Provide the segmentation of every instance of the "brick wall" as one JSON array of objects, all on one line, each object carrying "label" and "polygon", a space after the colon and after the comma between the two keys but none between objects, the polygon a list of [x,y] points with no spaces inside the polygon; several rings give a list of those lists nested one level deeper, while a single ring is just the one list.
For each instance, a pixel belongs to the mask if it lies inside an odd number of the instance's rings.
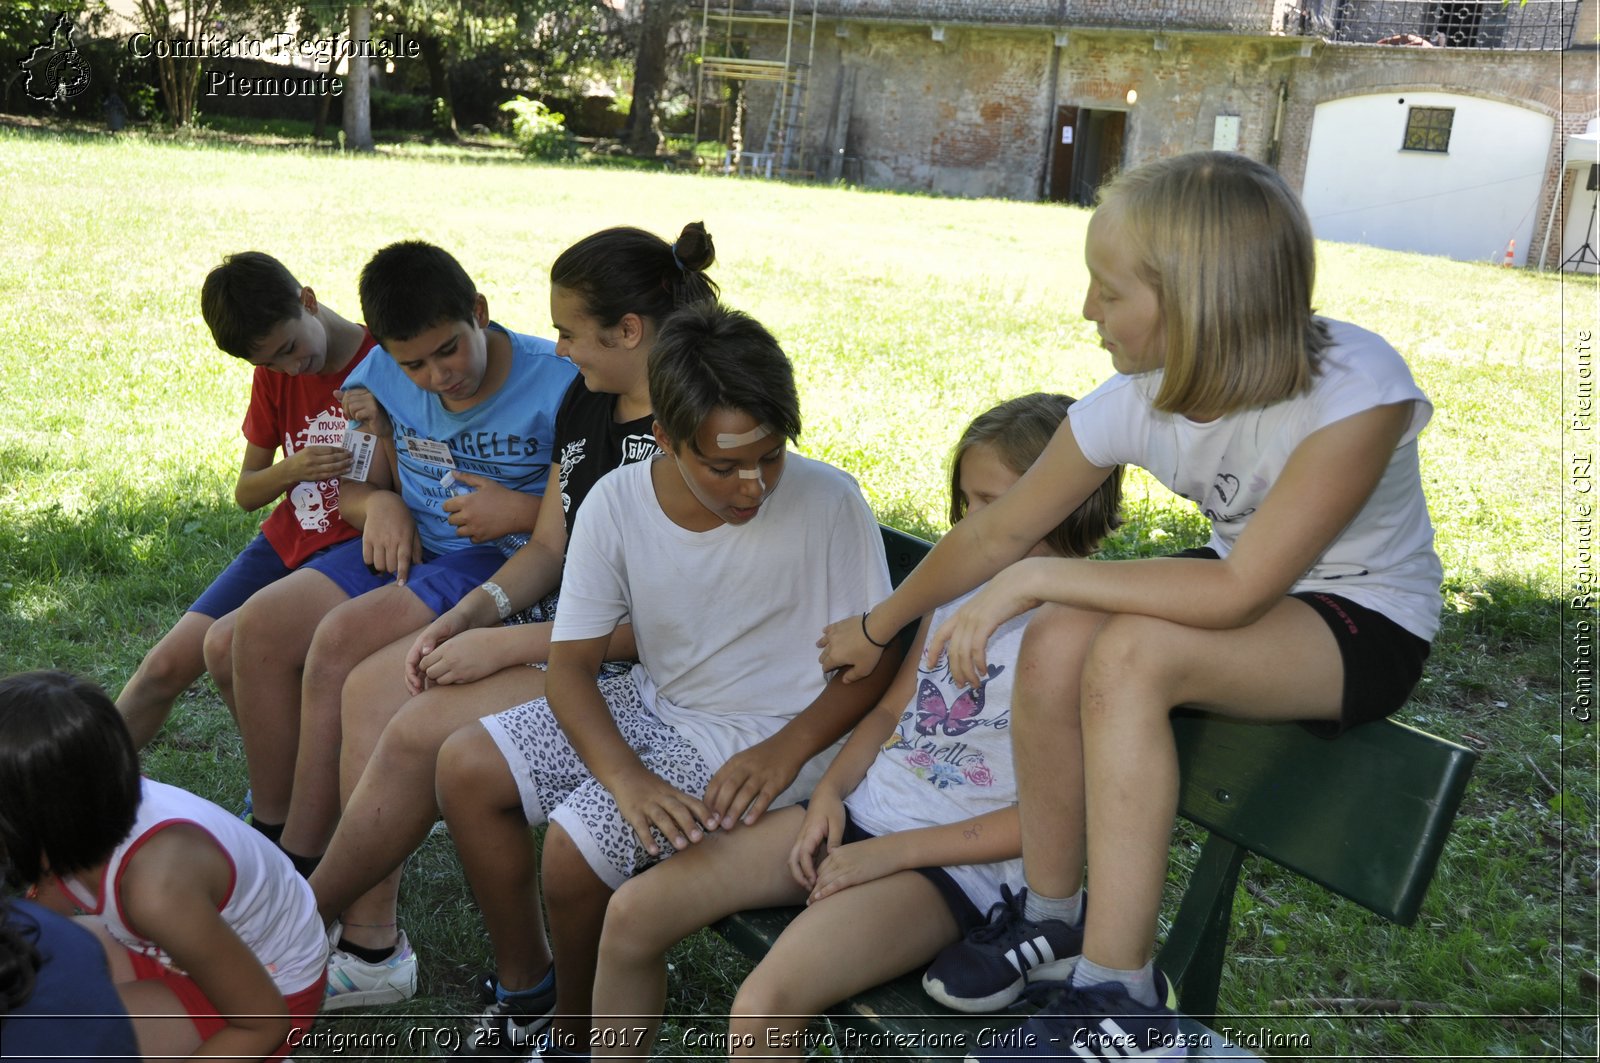
[{"label": "brick wall", "polygon": [[[945,25],[943,42],[932,39],[931,24],[819,17],[808,92],[802,167],[821,169],[831,150],[859,158],[861,179],[869,186],[962,195],[1033,199],[1045,194],[1056,104],[1126,112],[1125,164],[1211,146],[1217,117],[1239,118],[1239,150],[1259,159],[1273,159],[1293,185],[1302,183],[1315,105],[1353,95],[1426,90],[1464,93],[1523,106],[1552,117],[1557,125],[1546,163],[1545,196],[1538,208],[1529,262],[1534,265],[1547,225],[1558,235],[1564,226],[1561,155],[1566,136],[1581,131],[1597,110],[1595,50],[1515,51],[1314,43],[1307,38],[1067,27],[1065,45],[1057,47],[1057,32],[1039,25]],[[835,6],[855,12],[982,8],[1018,17],[1061,5],[1040,0],[1002,0],[980,5],[951,0],[915,4],[882,0],[836,0]],[[752,83],[747,144],[758,147],[771,105],[771,89]],[[770,32],[751,54],[780,57],[783,37]],[[1280,88],[1287,97],[1276,153],[1272,142]],[[1580,25],[1593,25],[1597,0],[1581,0]],[[1559,237],[1542,264],[1559,263]],[[854,95],[845,100],[846,70],[853,71]],[[834,127],[847,134],[836,144],[827,138]],[[1125,103],[1130,88],[1139,94],[1136,106]],[[1073,10],[1092,1],[1073,0]]]}]

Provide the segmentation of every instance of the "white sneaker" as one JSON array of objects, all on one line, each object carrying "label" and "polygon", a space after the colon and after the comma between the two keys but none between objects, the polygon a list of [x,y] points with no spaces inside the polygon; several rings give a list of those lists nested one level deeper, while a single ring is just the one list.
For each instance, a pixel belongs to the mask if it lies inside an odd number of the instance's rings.
[{"label": "white sneaker", "polygon": [[325,1011],[403,1001],[415,996],[418,979],[418,962],[405,934],[401,931],[393,954],[382,963],[369,963],[344,950],[333,948],[330,954],[327,973],[328,978],[323,1007]]}]

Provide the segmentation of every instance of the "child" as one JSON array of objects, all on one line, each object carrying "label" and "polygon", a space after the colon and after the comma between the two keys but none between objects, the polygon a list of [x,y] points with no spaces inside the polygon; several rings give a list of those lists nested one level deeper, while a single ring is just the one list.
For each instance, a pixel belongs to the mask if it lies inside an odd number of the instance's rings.
[{"label": "child", "polygon": [[109,974],[106,952],[98,938],[76,922],[29,900],[0,897],[0,1042],[4,1042],[6,1059],[39,1059],[53,1056],[130,1058],[139,1054],[133,1027]]},{"label": "child", "polygon": [[105,946],[112,979],[132,1020],[140,1052],[145,1057],[209,1054],[257,1060],[284,1056],[311,1025],[322,999],[327,943],[309,887],[270,843],[227,811],[180,789],[140,778],[136,752],[116,708],[94,684],[59,672],[30,672],[0,679],[0,850],[8,857],[11,883],[42,889],[52,907],[80,909]]},{"label": "child", "polygon": [[[555,1043],[545,1046],[546,1059],[586,1045],[595,954],[607,899],[628,877],[668,854],[805,796],[820,775],[829,749],[870,707],[893,665],[860,690],[827,681],[793,652],[811,617],[835,615],[881,595],[888,581],[879,528],[853,480],[830,466],[785,451],[801,426],[791,366],[771,334],[748,316],[706,302],[680,310],[663,324],[649,363],[649,384],[661,457],[612,471],[596,484],[572,533],[549,659],[547,697],[457,730],[440,752],[438,798],[494,945],[498,993],[474,1038],[480,1051],[525,1043],[559,1005]],[[628,676],[596,678],[614,632],[625,619],[632,623],[640,662]],[[529,825],[548,821],[541,877],[553,940],[546,944]]]},{"label": "child", "polygon": [[[646,364],[661,323],[677,306],[711,296],[716,288],[704,272],[714,260],[714,247],[702,224],[691,223],[673,244],[635,228],[612,228],[590,235],[564,251],[551,267],[551,311],[559,339],[555,349],[580,369],[556,416],[554,449],[561,506],[543,506],[532,538],[481,587],[470,592],[415,637],[405,636],[361,662],[344,685],[340,793],[344,808],[338,828],[311,881],[326,919],[341,918],[341,937],[331,957],[327,1009],[404,1000],[416,992],[417,959],[396,924],[400,866],[438,818],[433,782],[439,748],[449,734],[495,708],[521,704],[545,693],[543,663],[547,657],[552,614],[570,528],[589,491],[605,471],[655,456]],[[633,656],[631,628],[624,626],[606,654],[609,659]],[[506,615],[538,602],[535,610]]]},{"label": "child", "polygon": [[[974,691],[961,692],[943,669],[908,656],[878,706],[855,730],[818,785],[807,810],[796,805],[768,815],[753,827],[706,842],[621,887],[607,910],[595,988],[597,1054],[626,1058],[655,1043],[655,1025],[665,1000],[666,951],[686,934],[744,908],[808,903],[742,985],[734,1001],[729,1040],[767,1056],[789,1044],[804,1058],[800,1034],[812,1016],[837,1001],[919,966],[983,921],[980,907],[1021,881],[1021,864],[1008,721],[1016,654],[1028,617],[1012,617],[998,632],[987,679]],[[1008,489],[1039,455],[1073,401],[1063,395],[1032,394],[1008,401],[975,419],[958,442],[952,460],[951,521],[978,513]],[[1120,470],[1031,550],[1029,557],[1084,557],[1115,526],[1120,493]],[[919,648],[930,629],[966,598],[942,606],[918,629]]]},{"label": "child", "polygon": [[[214,680],[232,710],[230,646],[234,611],[259,589],[284,576],[318,553],[360,534],[340,515],[338,478],[350,470],[351,456],[342,446],[346,423],[337,392],[376,341],[364,328],[335,314],[277,260],[258,251],[232,254],[208,274],[201,291],[201,311],[219,349],[256,366],[243,430],[247,444],[234,498],[248,512],[280,500],[256,536],[145,657],[116,700],[137,746],[142,749],[161,728],[178,696],[214,662]],[[283,458],[272,460],[281,446]]]},{"label": "child", "polygon": [[[1273,170],[1237,154],[1206,152],[1161,160],[1125,174],[1107,187],[1086,238],[1090,285],[1084,306],[1119,374],[1076,405],[1037,465],[1002,500],[954,529],[888,599],[865,616],[840,619],[824,633],[822,667],[871,668],[878,652],[867,643],[934,603],[990,579],[988,585],[932,634],[926,657],[946,653],[955,680],[972,686],[985,674],[986,643],[1005,619],[1045,603],[1027,627],[1013,712],[1027,904],[1008,927],[989,928],[940,968],[969,972],[966,984],[945,986],[952,999],[991,999],[1018,980],[1004,952],[1041,933],[1062,946],[1082,944],[1068,984],[1029,1024],[1036,1054],[1096,1058],[1184,1054],[1150,959],[1179,781],[1168,713],[1183,703],[1246,719],[1315,721],[1333,731],[1391,714],[1418,679],[1439,619],[1441,574],[1421,486],[1416,438],[1432,411],[1399,355],[1375,334],[1313,315],[1314,245],[1308,221],[1293,192]],[[1175,558],[1114,562],[1022,557],[1036,535],[1085,497],[1107,466],[1136,463],[1199,506],[1213,524],[1210,545]],[[1079,930],[1085,857],[1095,904]]]},{"label": "child", "polygon": [[[489,320],[487,302],[452,255],[427,243],[401,242],[384,248],[362,269],[359,287],[364,315],[385,353],[368,358],[347,380],[346,405],[354,418],[370,423],[384,410],[397,457],[399,492],[347,484],[345,512],[362,530],[362,540],[344,544],[252,598],[239,614],[233,647],[238,709],[254,798],[254,821],[309,873],[338,813],[339,705],[344,678],[364,657],[431,620],[493,574],[504,559],[493,540],[533,526],[548,472],[556,408],[577,371],[548,341],[510,332]],[[447,478],[472,490],[458,496]],[[289,821],[291,791],[298,821]]]}]

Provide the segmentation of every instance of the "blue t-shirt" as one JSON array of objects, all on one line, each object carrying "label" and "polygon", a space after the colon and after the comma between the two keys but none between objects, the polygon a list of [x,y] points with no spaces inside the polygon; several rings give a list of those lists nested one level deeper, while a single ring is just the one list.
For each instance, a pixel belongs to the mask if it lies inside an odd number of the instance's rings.
[{"label": "blue t-shirt", "polygon": [[0,1035],[6,1058],[21,1061],[62,1057],[138,1059],[138,1051],[133,1028],[109,974],[105,951],[95,936],[71,920],[23,899],[8,902],[2,916],[7,927],[23,936],[39,952],[41,963],[31,997],[0,1020]]},{"label": "blue t-shirt", "polygon": [[492,396],[461,412],[446,411],[439,396],[417,387],[386,351],[374,351],[348,377],[345,388],[366,387],[383,406],[393,426],[401,493],[414,518],[425,549],[436,555],[471,547],[471,540],[457,535],[442,506],[454,493],[439,482],[452,469],[489,477],[512,489],[542,497],[550,468],[557,410],[578,369],[556,353],[553,341],[512,332],[492,322],[487,328],[510,339],[512,359],[507,378]]}]

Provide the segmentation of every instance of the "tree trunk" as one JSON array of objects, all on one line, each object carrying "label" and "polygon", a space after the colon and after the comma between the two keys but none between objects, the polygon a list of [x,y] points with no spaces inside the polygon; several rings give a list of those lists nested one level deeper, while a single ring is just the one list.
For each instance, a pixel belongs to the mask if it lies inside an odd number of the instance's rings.
[{"label": "tree trunk", "polygon": [[670,31],[680,12],[681,0],[645,0],[642,12],[642,30],[635,68],[632,100],[624,135],[624,143],[630,152],[641,155],[654,155],[659,151],[662,140],[657,110],[661,95],[666,88],[668,39]]},{"label": "tree trunk", "polygon": [[444,103],[448,120],[448,128],[438,128],[436,122],[436,131],[459,141],[459,133],[445,60],[445,45],[439,38],[427,33],[418,33],[417,38],[429,79],[431,92],[435,99]]},{"label": "tree trunk", "polygon": [[[371,129],[371,82],[370,59],[352,57],[349,61],[348,79],[343,107],[343,126],[346,150],[368,152],[375,150]],[[352,5],[349,10],[349,35],[354,51],[362,47],[359,43],[371,38],[372,7],[368,5]]]}]

